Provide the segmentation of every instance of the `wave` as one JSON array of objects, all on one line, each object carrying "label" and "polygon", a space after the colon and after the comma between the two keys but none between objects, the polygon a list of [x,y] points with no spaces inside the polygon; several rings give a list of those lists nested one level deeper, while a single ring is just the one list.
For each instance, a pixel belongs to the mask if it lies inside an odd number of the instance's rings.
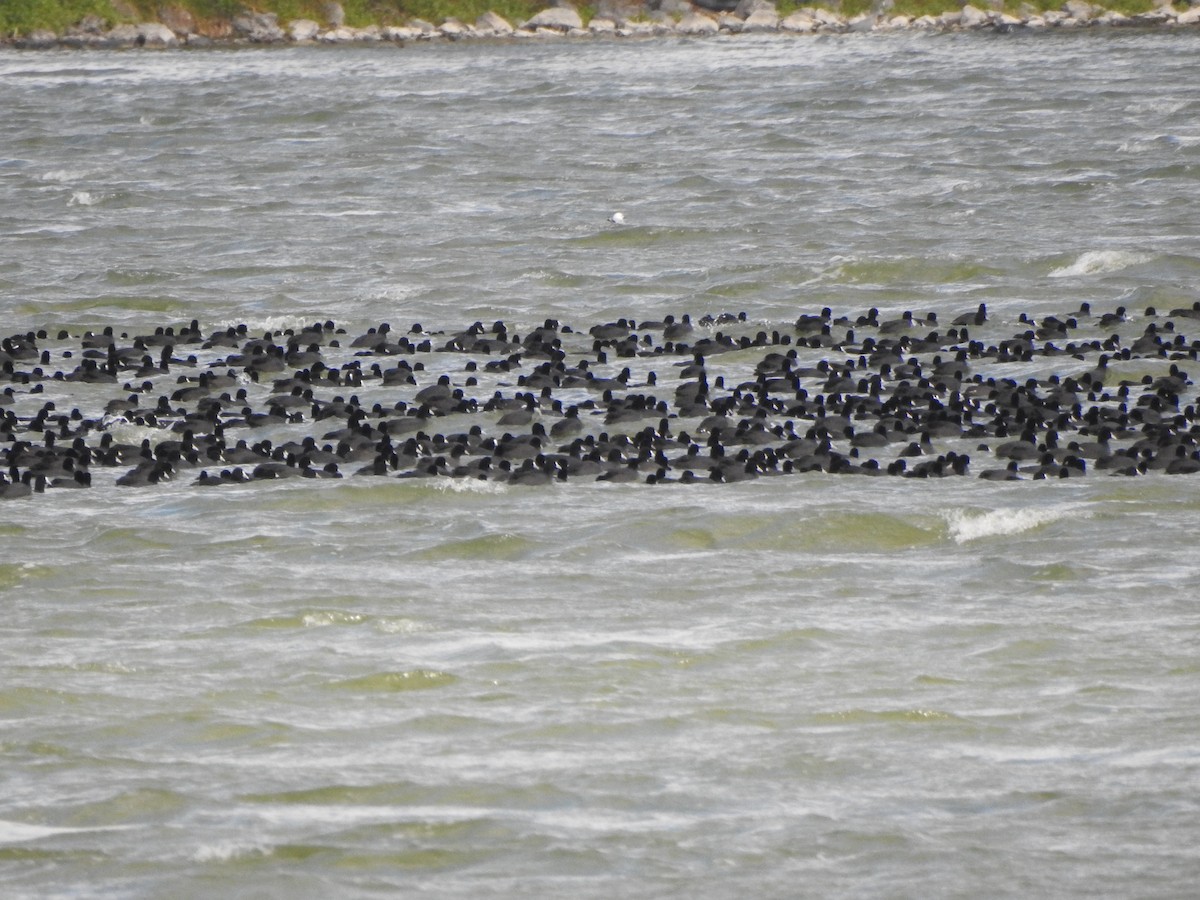
[{"label": "wave", "polygon": [[435,670],[415,669],[414,670],[381,672],[336,682],[332,686],[336,688],[360,692],[398,692],[436,688],[453,684],[458,681],[458,677],[452,674]]},{"label": "wave", "polygon": [[1052,270],[1048,275],[1052,278],[1064,278],[1107,274],[1150,261],[1153,257],[1149,254],[1124,250],[1104,250],[1100,251],[1086,251],[1069,264]]},{"label": "wave", "polygon": [[1013,535],[1036,529],[1057,521],[1079,515],[1078,506],[1063,506],[1050,509],[1002,509],[983,512],[955,510],[945,514],[950,535],[956,543],[961,544],[990,537]]},{"label": "wave", "polygon": [[81,206],[88,207],[97,205],[107,199],[107,195],[100,193],[96,193],[81,190],[73,192],[68,202],[68,206]]},{"label": "wave", "polygon": [[0,820],[0,844],[6,844],[33,841],[48,837],[60,835],[129,830],[138,827],[133,825],[121,825],[86,827],[59,827],[30,824],[5,820]]}]

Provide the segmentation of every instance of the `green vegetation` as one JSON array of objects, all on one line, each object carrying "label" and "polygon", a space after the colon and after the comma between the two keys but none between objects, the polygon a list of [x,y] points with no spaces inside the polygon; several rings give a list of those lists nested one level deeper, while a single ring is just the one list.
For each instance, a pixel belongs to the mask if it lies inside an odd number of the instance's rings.
[{"label": "green vegetation", "polygon": [[26,34],[36,29],[46,29],[59,33],[89,15],[96,15],[108,21],[115,21],[109,0],[0,0],[0,35],[15,34]]},{"label": "green vegetation", "polygon": [[[281,23],[303,18],[324,24],[323,0],[0,0],[0,37],[27,34],[39,28],[61,33],[87,16],[97,16],[110,26],[122,22],[155,21],[159,10],[170,5],[189,11],[199,24],[227,21],[243,9],[276,13]],[[550,0],[341,0],[347,25],[354,26],[401,24],[417,17],[437,24],[451,17],[470,23],[490,9],[516,25],[548,5]],[[827,6],[849,17],[870,10],[873,0],[828,0],[819,4],[797,0],[777,0],[777,8],[783,16],[803,6]],[[956,0],[897,0],[891,14],[934,15],[960,7]],[[1097,5],[1129,15],[1152,10],[1152,0],[1104,0]],[[1029,6],[1042,11],[1061,8],[1062,0],[1006,0],[1005,9],[1014,14]],[[583,2],[577,5],[585,22],[590,19],[594,9]],[[977,6],[987,7],[985,0],[975,0]]]}]

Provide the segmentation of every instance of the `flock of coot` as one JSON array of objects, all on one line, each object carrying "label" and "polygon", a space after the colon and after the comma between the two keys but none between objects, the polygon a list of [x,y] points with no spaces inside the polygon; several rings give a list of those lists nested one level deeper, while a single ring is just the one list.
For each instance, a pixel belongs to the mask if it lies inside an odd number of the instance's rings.
[{"label": "flock of coot", "polygon": [[138,330],[38,330],[11,334],[0,341],[0,500],[106,484],[136,487],[175,482],[214,487],[287,478],[467,478],[531,485],[574,479],[648,483],[729,482],[800,473],[910,477],[972,476],[1001,480],[1200,472],[1196,395],[1190,374],[1200,348],[1185,332],[1200,316],[1198,302],[1188,309],[1094,312],[1087,304],[1061,316],[995,315],[983,305],[942,319],[934,312],[884,317],[875,309],[842,316],[824,308],[775,324],[751,321],[745,313],[614,321],[580,328],[553,319],[521,329],[497,320],[450,332],[384,323],[357,333],[328,321],[269,331],[242,325],[204,329],[197,321]]}]

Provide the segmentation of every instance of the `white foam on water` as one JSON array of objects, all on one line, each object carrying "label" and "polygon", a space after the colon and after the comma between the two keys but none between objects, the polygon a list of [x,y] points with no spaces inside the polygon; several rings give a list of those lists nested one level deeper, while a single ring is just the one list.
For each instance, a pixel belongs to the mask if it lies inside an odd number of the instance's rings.
[{"label": "white foam on water", "polygon": [[304,317],[285,315],[270,316],[254,319],[249,318],[227,319],[216,323],[215,327],[221,330],[246,324],[248,336],[258,337],[267,332],[281,332],[289,329],[300,330],[312,324],[316,317]]},{"label": "white foam on water", "polygon": [[1051,271],[1048,277],[1063,278],[1105,274],[1118,271],[1128,267],[1149,261],[1152,257],[1147,254],[1122,250],[1085,251],[1074,262]]},{"label": "white foam on water", "polygon": [[1022,533],[1079,514],[1077,506],[1060,506],[1048,509],[1002,509],[983,512],[960,510],[953,510],[945,514],[951,537],[959,544],[996,536],[1004,536]]},{"label": "white foam on water", "polygon": [[137,826],[106,826],[94,828],[78,828],[45,826],[0,820],[0,845],[14,843],[21,843],[59,835],[107,831],[128,830]]},{"label": "white foam on water", "polygon": [[89,176],[93,173],[88,170],[59,169],[49,171],[40,176],[41,182],[63,184],[78,181]]},{"label": "white foam on water", "polygon": [[487,481],[478,479],[438,478],[433,481],[433,486],[444,492],[490,494],[502,494],[507,492],[508,488],[505,483],[496,481]]},{"label": "white foam on water", "polygon": [[237,859],[253,856],[267,856],[271,850],[266,844],[258,843],[245,843],[230,841],[223,841],[213,844],[199,846],[192,857],[198,862],[227,862]]},{"label": "white foam on water", "polygon": [[333,625],[355,625],[360,624],[366,620],[365,616],[361,614],[332,611],[319,611],[305,614],[301,619],[305,627],[325,627]]},{"label": "white foam on water", "polygon": [[71,206],[83,206],[88,207],[96,205],[102,202],[106,197],[102,194],[98,194],[87,191],[74,191],[68,203]]}]

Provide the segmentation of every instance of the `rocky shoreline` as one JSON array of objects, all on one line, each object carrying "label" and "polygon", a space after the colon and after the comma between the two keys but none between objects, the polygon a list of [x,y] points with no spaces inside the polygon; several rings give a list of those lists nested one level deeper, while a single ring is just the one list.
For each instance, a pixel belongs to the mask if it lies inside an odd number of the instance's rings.
[{"label": "rocky shoreline", "polygon": [[891,15],[892,0],[878,0],[873,12],[850,17],[821,7],[805,7],[782,17],[771,0],[742,0],[732,7],[724,0],[663,0],[654,7],[618,2],[601,3],[586,24],[579,11],[567,3],[544,10],[516,25],[494,12],[484,13],[472,24],[451,17],[438,24],[415,18],[403,26],[347,27],[342,6],[334,1],[324,5],[325,22],[303,19],[281,22],[276,14],[246,11],[227,20],[200,22],[180,7],[162,7],[158,21],[110,26],[100,18],[90,15],[61,34],[46,30],[0,40],[0,45],[20,49],[159,49],[265,45],[333,45],[479,39],[691,37],[744,34],[780,34],[797,35],[908,31],[983,31],[1010,32],[1099,27],[1185,28],[1200,25],[1200,4],[1181,10],[1165,2],[1142,14],[1127,15],[1080,0],[1066,0],[1059,10],[1037,11],[1032,6],[1015,15],[1000,8],[983,8],[970,4],[936,16]]}]

